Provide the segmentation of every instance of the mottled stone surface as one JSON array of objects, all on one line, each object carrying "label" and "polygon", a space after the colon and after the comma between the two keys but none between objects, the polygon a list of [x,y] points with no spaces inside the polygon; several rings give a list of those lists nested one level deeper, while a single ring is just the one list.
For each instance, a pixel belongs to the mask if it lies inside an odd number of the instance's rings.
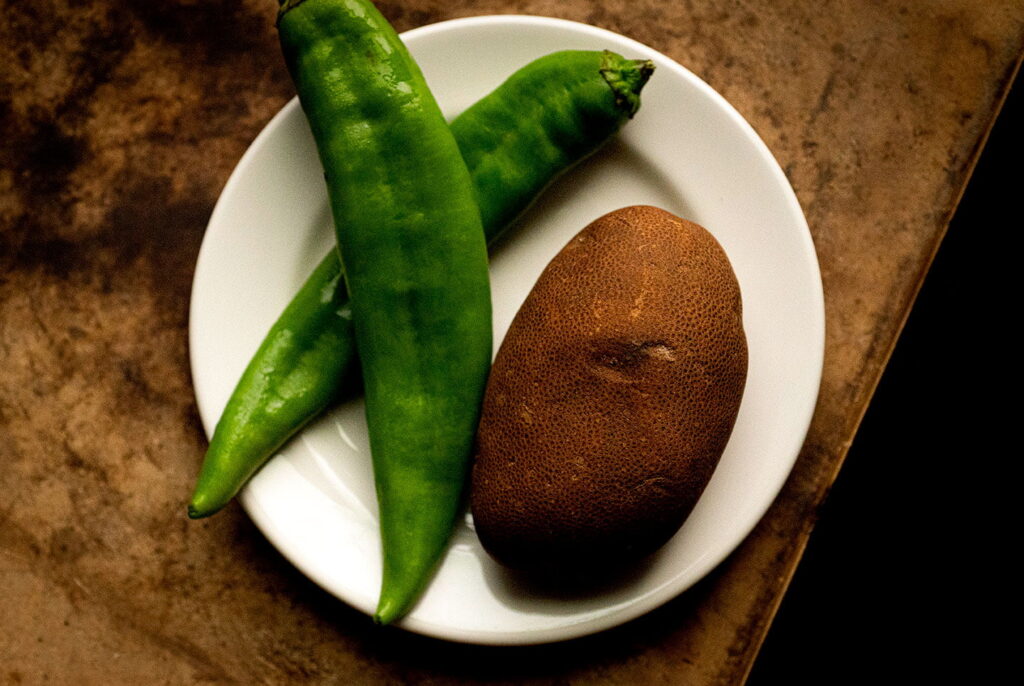
[{"label": "mottled stone surface", "polygon": [[588,0],[415,0],[379,3],[399,30],[456,16],[527,12],[584,21],[630,35],[674,57],[718,89],[750,120],[782,163],[805,209],[820,257],[827,303],[828,345],[821,398],[806,445],[785,490],[751,537],[710,577],[669,605],[627,626],[579,641],[535,648],[487,649],[449,644],[371,626],[366,618],[321,591],[279,556],[236,505],[211,520],[189,522],[183,508],[205,446],[190,385],[186,333],[190,279],[205,225],[221,187],[248,143],[293,92],[278,54],[270,0],[39,0],[4,3],[0,25],[0,513],[0,683],[580,683],[742,683],[852,438],[1024,48],[1024,3],[1017,1],[868,2]]}]

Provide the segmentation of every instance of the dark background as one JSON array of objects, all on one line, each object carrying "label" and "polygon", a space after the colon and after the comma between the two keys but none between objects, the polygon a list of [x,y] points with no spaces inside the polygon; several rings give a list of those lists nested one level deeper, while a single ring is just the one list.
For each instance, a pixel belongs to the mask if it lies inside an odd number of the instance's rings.
[{"label": "dark background", "polygon": [[1013,549],[1022,537],[1005,526],[1014,499],[1014,474],[1021,450],[1010,433],[1020,424],[1011,414],[1017,397],[1019,339],[1010,330],[1021,309],[1008,284],[1019,270],[1016,247],[1024,222],[1017,206],[1024,192],[1021,166],[1022,83],[1019,74],[976,168],[832,490],[821,509],[807,549],[750,676],[747,686],[924,683],[1003,683],[1015,680],[1000,673],[1017,649],[1012,636],[1018,627],[1006,577],[1018,567]]}]

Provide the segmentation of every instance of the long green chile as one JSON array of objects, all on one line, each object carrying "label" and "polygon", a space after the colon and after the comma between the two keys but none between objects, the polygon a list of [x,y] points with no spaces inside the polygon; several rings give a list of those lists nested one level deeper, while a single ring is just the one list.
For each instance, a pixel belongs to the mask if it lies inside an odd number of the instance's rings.
[{"label": "long green chile", "polygon": [[374,620],[385,625],[406,613],[428,582],[446,546],[458,514],[492,351],[491,305],[486,246],[471,178],[454,137],[420,70],[391,25],[368,0],[306,0],[282,10],[278,23],[280,44],[323,165],[351,312],[364,386],[366,416],[379,510],[383,563],[382,585]]},{"label": "long green chile", "polygon": [[[564,51],[542,57],[522,68],[449,125],[470,171],[486,238],[492,244],[551,182],[602,146],[639,108],[639,94],[652,69],[649,62],[627,60],[615,54],[586,51]],[[250,478],[290,437],[338,400],[356,395],[362,388],[354,342],[350,306],[336,250],[332,249],[322,260],[269,331],[243,373],[216,426],[187,512],[194,518],[209,516],[224,507]]]}]

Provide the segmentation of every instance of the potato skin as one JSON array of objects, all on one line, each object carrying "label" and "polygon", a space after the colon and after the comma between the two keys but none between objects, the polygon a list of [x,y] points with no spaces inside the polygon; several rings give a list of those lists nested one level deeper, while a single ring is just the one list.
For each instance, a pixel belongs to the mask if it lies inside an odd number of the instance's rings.
[{"label": "potato skin", "polygon": [[511,568],[538,571],[617,568],[655,551],[679,529],[707,484],[733,429],[745,383],[748,358],[738,283],[723,249],[705,229],[659,208],[633,205],[602,216],[578,233],[547,266],[515,318],[494,362],[484,399],[471,484],[471,506],[477,533],[487,552]]}]

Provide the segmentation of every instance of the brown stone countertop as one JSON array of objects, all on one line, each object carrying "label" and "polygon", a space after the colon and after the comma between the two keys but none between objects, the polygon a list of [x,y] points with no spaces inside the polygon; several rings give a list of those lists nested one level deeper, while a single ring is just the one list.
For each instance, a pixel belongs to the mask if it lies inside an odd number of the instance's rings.
[{"label": "brown stone countertop", "polygon": [[827,351],[821,395],[806,444],[785,489],[752,535],[708,579],[648,616],[603,634],[556,645],[510,649],[460,646],[372,626],[368,619],[317,588],[273,550],[237,505],[201,523],[187,520],[183,510],[205,446],[190,381],[186,335],[191,276],[207,219],[226,178],[251,140],[293,92],[279,55],[270,0],[39,0],[6,3],[0,21],[0,577],[0,683],[93,683],[738,684],[743,683],[934,254],[1024,51],[1024,3],[998,0],[824,2],[757,0],[691,1],[414,0],[378,3],[399,30],[454,17],[499,13],[559,16],[605,27],[645,42],[688,67],[730,100],[758,131],[786,170],[809,220],[822,268],[827,308]]}]

